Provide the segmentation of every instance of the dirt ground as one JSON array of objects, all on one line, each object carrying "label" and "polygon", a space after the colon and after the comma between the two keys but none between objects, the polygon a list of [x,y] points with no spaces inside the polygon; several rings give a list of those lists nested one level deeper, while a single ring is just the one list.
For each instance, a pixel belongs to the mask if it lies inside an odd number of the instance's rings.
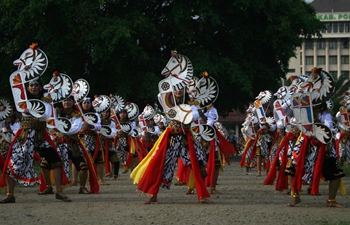
[{"label": "dirt ground", "polygon": [[[83,195],[78,193],[78,187],[74,186],[65,189],[65,193],[73,200],[67,203],[55,199],[54,195],[41,196],[37,195],[38,187],[21,187],[15,189],[16,203],[12,204],[0,204],[0,224],[12,225],[23,224],[29,225],[36,224],[102,224],[187,224],[194,225],[199,224],[203,225],[210,224],[295,224],[350,224],[350,202],[348,196],[338,196],[337,201],[349,207],[344,209],[330,208],[326,207],[328,187],[327,182],[321,182],[320,189],[321,195],[316,197],[307,195],[306,190],[301,193],[302,202],[293,208],[285,206],[291,201],[291,197],[284,192],[274,192],[274,186],[265,186],[261,184],[266,176],[256,177],[256,169],[248,175],[238,166],[239,156],[235,156],[231,164],[224,166],[224,172],[220,173],[217,189],[222,195],[212,195],[211,199],[216,203],[212,205],[198,203],[196,195],[184,195],[187,186],[172,186],[170,190],[161,189],[158,196],[158,203],[143,206],[143,202],[150,197],[137,191],[128,174],[120,174],[120,179],[116,181],[109,178],[105,179],[110,185],[100,186],[100,194]],[[350,193],[350,177],[344,177],[344,182],[348,192]],[[1,199],[6,195],[6,191],[1,189]],[[173,183],[177,182],[174,177]]]}]

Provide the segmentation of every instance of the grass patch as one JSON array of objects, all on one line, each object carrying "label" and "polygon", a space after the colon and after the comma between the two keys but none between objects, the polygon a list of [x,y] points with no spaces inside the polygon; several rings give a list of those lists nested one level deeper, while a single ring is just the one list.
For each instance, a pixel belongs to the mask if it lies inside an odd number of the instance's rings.
[{"label": "grass patch", "polygon": [[350,223],[349,221],[340,221],[336,222],[332,221],[326,221],[328,222],[323,222],[319,224],[322,225],[349,225]]}]

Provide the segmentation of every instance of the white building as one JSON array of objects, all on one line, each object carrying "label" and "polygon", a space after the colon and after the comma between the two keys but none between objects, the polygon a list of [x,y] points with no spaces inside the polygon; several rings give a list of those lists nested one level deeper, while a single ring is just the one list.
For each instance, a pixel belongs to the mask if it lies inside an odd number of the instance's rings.
[{"label": "white building", "polygon": [[301,47],[296,48],[296,57],[290,60],[289,69],[287,76],[304,74],[308,74],[313,67],[323,68],[323,70],[328,71],[336,80],[341,76],[349,77],[350,66],[349,61],[350,49],[349,45],[350,37],[350,0],[315,0],[310,4],[314,7],[317,14],[317,18],[325,24],[325,28],[322,32],[322,38],[314,38],[305,40]]}]

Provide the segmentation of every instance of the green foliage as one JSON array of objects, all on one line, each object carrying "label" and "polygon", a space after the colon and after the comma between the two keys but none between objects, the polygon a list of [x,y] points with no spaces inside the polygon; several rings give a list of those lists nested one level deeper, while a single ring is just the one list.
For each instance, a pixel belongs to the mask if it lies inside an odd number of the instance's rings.
[{"label": "green foliage", "polygon": [[349,164],[345,163],[343,167],[343,170],[346,176],[350,176],[350,168]]},{"label": "green foliage", "polygon": [[43,80],[48,81],[55,70],[67,73],[74,80],[81,78],[87,79],[91,87],[90,95],[99,94],[119,93],[128,101],[133,101],[141,106],[157,101],[158,83],[163,77],[159,74],[170,56],[170,50],[174,49],[190,58],[194,66],[195,75],[199,77],[203,71],[208,71],[220,84],[220,95],[215,104],[221,114],[225,115],[233,108],[242,108],[256,96],[259,91],[268,89],[277,90],[280,77],[284,77],[290,57],[294,56],[294,49],[301,44],[303,38],[318,34],[323,25],[316,19],[314,9],[302,0],[270,0],[266,1],[246,0],[165,1],[157,0],[136,1],[114,0],[103,0],[99,1],[89,0],[80,1],[58,0],[30,0],[26,1],[12,0],[2,0],[0,4],[0,43],[0,65],[2,69],[0,95],[12,98],[8,85],[8,76],[17,69],[10,64],[33,42],[38,42],[49,59],[49,66]]},{"label": "green foliage", "polygon": [[340,102],[343,98],[344,97],[343,94],[344,93],[347,91],[349,91],[350,81],[350,80],[343,76],[336,80],[335,87],[336,90],[333,96],[332,95],[332,100],[334,104],[334,109],[335,113],[338,111],[341,105],[340,106]]},{"label": "green foliage", "polygon": [[315,224],[326,225],[349,225],[350,223],[349,221],[335,221],[335,219],[333,218],[326,218],[328,219],[324,219],[327,221],[323,221],[319,223],[315,223]]}]

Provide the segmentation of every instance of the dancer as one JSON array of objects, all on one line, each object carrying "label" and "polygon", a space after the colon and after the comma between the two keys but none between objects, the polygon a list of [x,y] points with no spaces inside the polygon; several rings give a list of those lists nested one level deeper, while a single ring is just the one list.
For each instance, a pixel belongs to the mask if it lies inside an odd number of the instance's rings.
[{"label": "dancer", "polygon": [[[53,111],[50,98],[44,98],[43,86],[38,78],[45,72],[48,65],[48,60],[46,54],[41,50],[37,44],[32,44],[28,49],[23,52],[19,59],[14,61],[14,65],[18,66],[18,70],[11,74],[10,79],[10,84],[14,100],[15,106],[18,112],[22,113],[21,127],[17,132],[8,151],[2,172],[2,176],[0,180],[0,187],[6,186],[5,178],[7,181],[7,196],[0,203],[13,203],[17,200],[14,195],[15,181],[25,186],[30,186],[41,183],[35,172],[33,166],[34,156],[37,151],[41,157],[41,162],[40,166],[46,185],[46,189],[38,194],[53,194],[53,189],[51,185],[51,181],[47,180],[49,170],[53,170],[56,183],[56,199],[67,201],[71,200],[63,193],[62,185],[68,184],[69,180],[62,168],[63,163],[58,153],[55,145],[51,139],[47,131],[46,122],[51,116]],[[26,79],[18,79],[22,77],[26,77]]]},{"label": "dancer", "polygon": [[192,77],[192,64],[187,57],[177,53],[176,51],[172,51],[172,56],[162,74],[167,77],[161,81],[159,85],[160,90],[159,99],[164,111],[168,116],[170,121],[168,126],[144,160],[134,169],[130,176],[138,185],[138,189],[145,193],[152,195],[144,204],[150,204],[158,201],[158,193],[160,187],[170,189],[177,160],[180,156],[185,165],[190,165],[194,174],[196,184],[198,200],[202,203],[214,203],[208,199],[210,195],[204,184],[204,180],[207,175],[205,168],[205,157],[199,146],[194,143],[190,130],[190,123],[199,117],[198,111],[196,106],[191,106],[186,104],[189,100],[185,90],[186,82],[190,82]]},{"label": "dancer", "polygon": [[[220,169],[223,170],[222,166],[224,161],[229,163],[229,155],[235,154],[235,150],[233,147],[227,140],[225,136],[229,134],[222,135],[227,130],[218,122],[219,116],[217,110],[213,104],[218,95],[218,85],[215,79],[209,76],[209,72],[204,71],[200,80],[194,79],[192,84],[188,85],[188,92],[190,97],[191,103],[196,105],[199,109],[198,111],[200,116],[198,120],[191,125],[192,131],[195,135],[202,148],[202,150],[205,154],[208,162],[206,166],[208,176],[206,179],[206,186],[210,188],[210,194],[220,194],[216,189],[216,187]],[[194,187],[190,187],[195,183],[189,180],[188,190],[186,194],[192,194]],[[196,132],[202,130],[203,132]]]},{"label": "dancer", "polygon": [[[276,186],[275,184],[275,190],[279,191],[283,191],[289,188],[287,187],[292,184],[294,175],[295,175],[296,163],[299,153],[300,141],[301,133],[297,126],[297,122],[293,117],[288,124],[289,128],[290,127],[288,132],[280,139],[280,142],[273,158],[272,159],[268,175],[263,183],[265,185],[272,185],[277,176]],[[291,191],[288,191],[288,194],[291,194]],[[279,135],[281,134],[279,131]]]},{"label": "dancer", "polygon": [[[104,185],[106,184],[103,179],[104,178],[103,173],[103,160],[101,148],[101,142],[99,136],[97,132],[100,132],[101,128],[101,121],[100,116],[94,109],[92,105],[92,99],[89,97],[85,97],[81,104],[82,111],[84,115],[92,114],[92,115],[96,116],[97,120],[93,125],[88,123],[87,121],[83,121],[82,129],[78,132],[79,137],[83,142],[85,147],[88,152],[92,157],[94,161],[95,168],[97,175],[99,184]],[[85,193],[87,188],[81,187],[81,190],[84,190]]]},{"label": "dancer", "polygon": [[148,151],[150,151],[155,143],[162,132],[156,124],[154,120],[156,113],[152,106],[147,104],[144,109],[142,113],[139,117],[139,124],[142,131],[140,137],[141,135],[141,142],[144,148]]},{"label": "dancer", "polygon": [[340,102],[341,106],[338,111],[336,115],[337,122],[338,124],[339,132],[337,132],[336,148],[336,152],[339,158],[340,162],[340,166],[343,167],[345,163],[346,164],[350,164],[350,131],[349,133],[350,127],[349,117],[350,101],[350,91],[345,91],[347,92],[343,93],[343,98]]},{"label": "dancer", "polygon": [[4,98],[0,99],[0,128],[1,126],[0,135],[0,167],[1,169],[4,165],[8,150],[13,139],[20,127],[21,114],[17,112],[16,108],[10,105],[8,100]]},{"label": "dancer", "polygon": [[120,124],[122,129],[118,130],[117,134],[116,145],[118,155],[124,167],[123,174],[127,173],[130,169],[132,171],[143,159],[148,153],[141,143],[137,129],[135,120],[138,116],[139,112],[137,105],[133,103],[127,102],[124,108],[119,111],[118,115]]},{"label": "dancer", "polygon": [[[72,162],[79,175],[79,194],[88,194],[92,193],[86,188],[86,183],[88,176],[89,167],[93,167],[92,161],[88,158],[85,157],[84,152],[88,153],[83,143],[79,138],[78,133],[82,128],[83,125],[82,116],[80,112],[74,108],[74,98],[75,97],[71,96],[63,101],[62,102],[62,108],[57,108],[58,117],[63,117],[67,119],[71,122],[71,127],[68,131],[64,133],[60,132],[55,132],[56,138],[57,147],[62,154],[68,154],[68,157]],[[91,189],[94,190],[98,189],[96,182],[90,182]],[[92,172],[90,176],[96,178],[96,174],[94,177]],[[93,168],[90,169],[93,170]]]},{"label": "dancer", "polygon": [[[117,180],[119,175],[119,169],[120,163],[119,159],[117,155],[117,151],[113,144],[114,142],[114,136],[115,138],[117,132],[115,123],[111,118],[110,109],[107,110],[101,113],[101,126],[102,124],[101,140],[102,146],[104,150],[105,160],[105,175],[106,177],[111,175],[111,171],[109,163],[110,165],[111,163],[113,170],[113,177],[116,181]],[[108,132],[103,132],[107,127]]]},{"label": "dancer", "polygon": [[[37,151],[42,158],[40,166],[47,186],[45,190],[38,193],[39,195],[48,194],[54,194],[50,179],[47,179],[47,175],[51,169],[53,169],[56,183],[56,199],[67,201],[67,202],[71,200],[63,193],[62,184],[62,162],[56,148],[47,131],[46,124],[46,120],[50,117],[52,109],[50,104],[44,101],[45,114],[40,117],[34,117],[29,109],[24,110],[22,114],[21,127],[14,138],[13,143],[9,150],[2,173],[2,180],[6,175],[7,183],[7,196],[0,203],[14,203],[16,199],[14,195],[15,183],[16,181],[25,186],[30,186],[41,183],[34,171],[33,165],[34,155],[34,151]],[[40,99],[46,101],[51,101],[48,99],[43,99],[43,87],[38,79],[30,80],[27,90],[28,99]],[[64,178],[68,183],[68,177]]]},{"label": "dancer", "polygon": [[245,167],[245,171],[246,175],[249,175],[249,173],[254,166],[255,162],[254,158],[251,156],[254,154],[253,149],[254,144],[256,139],[257,139],[257,131],[259,128],[258,120],[254,113],[251,110],[253,106],[251,103],[250,106],[247,111],[247,115],[246,116],[245,121],[242,125],[241,132],[245,142],[241,159],[240,164],[239,164],[241,167]]},{"label": "dancer", "polygon": [[[293,114],[297,119],[304,134],[297,162],[296,170],[292,185],[292,194],[293,200],[288,206],[294,206],[301,202],[299,193],[303,182],[311,185],[310,195],[319,195],[319,183],[322,175],[326,181],[329,181],[327,206],[330,207],[344,208],[345,206],[336,202],[336,195],[341,183],[341,178],[345,176],[343,170],[339,167],[338,160],[335,150],[332,132],[332,116],[328,111],[326,101],[331,97],[335,90],[333,79],[331,75],[319,68],[314,67],[311,71],[311,74],[304,83],[300,85],[300,91],[292,96],[293,101]],[[308,118],[306,121],[304,118]]]}]

